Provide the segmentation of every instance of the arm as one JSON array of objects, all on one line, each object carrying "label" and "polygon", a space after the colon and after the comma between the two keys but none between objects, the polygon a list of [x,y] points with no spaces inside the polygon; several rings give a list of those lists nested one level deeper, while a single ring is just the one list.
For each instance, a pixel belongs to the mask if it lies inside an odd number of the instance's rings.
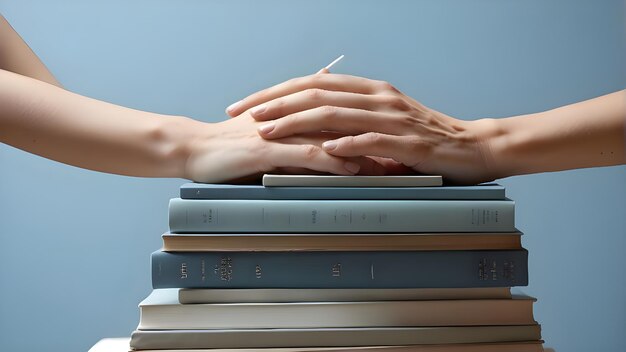
[{"label": "arm", "polygon": [[363,155],[387,158],[410,168],[415,172],[442,175],[449,181],[466,184],[477,183],[514,175],[588,167],[626,164],[625,145],[626,91],[621,91],[584,102],[540,113],[500,119],[484,119],[473,121],[462,121],[426,107],[400,92],[388,83],[350,76],[329,74],[298,78],[254,94],[226,110],[233,117],[248,109],[255,119],[269,122],[259,127],[259,133],[266,139],[281,138],[295,134],[321,130],[342,132],[349,135],[323,144],[325,152],[338,156],[350,156]]},{"label": "arm", "polygon": [[626,164],[625,128],[626,114],[626,89],[597,98],[539,113],[493,120],[491,130],[486,132],[483,138],[487,140],[493,156],[492,163],[499,177],[550,171],[556,171],[580,168]]},{"label": "arm", "polygon": [[354,158],[347,160],[324,153],[319,146],[331,136],[322,134],[267,141],[257,135],[258,123],[249,116],[213,124],[204,123],[183,117],[164,115],[130,109],[78,95],[44,82],[0,69],[0,141],[41,156],[79,167],[100,171],[134,176],[157,177],[181,177],[203,182],[221,182],[287,167],[305,168],[309,170],[347,175],[359,172],[377,172],[375,163],[365,158]]},{"label": "arm", "polygon": [[30,48],[15,31],[2,15],[0,15],[0,69],[2,69],[40,80],[60,87],[60,84]]}]

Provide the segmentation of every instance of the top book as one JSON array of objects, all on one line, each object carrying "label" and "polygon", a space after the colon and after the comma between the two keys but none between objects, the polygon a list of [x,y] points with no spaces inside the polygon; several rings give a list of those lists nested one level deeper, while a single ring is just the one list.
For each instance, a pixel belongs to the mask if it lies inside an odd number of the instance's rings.
[{"label": "top book", "polygon": [[351,176],[329,175],[284,175],[264,174],[262,180],[263,186],[268,187],[366,187],[434,187],[443,185],[443,181],[442,176],[428,175],[384,176]]},{"label": "top book", "polygon": [[267,187],[260,185],[241,185],[219,184],[188,183],[181,186],[180,191],[180,199],[236,199],[293,200],[297,199],[302,200],[502,200],[506,199],[504,187],[494,183],[471,186],[412,187],[318,187],[314,186],[304,187]]}]

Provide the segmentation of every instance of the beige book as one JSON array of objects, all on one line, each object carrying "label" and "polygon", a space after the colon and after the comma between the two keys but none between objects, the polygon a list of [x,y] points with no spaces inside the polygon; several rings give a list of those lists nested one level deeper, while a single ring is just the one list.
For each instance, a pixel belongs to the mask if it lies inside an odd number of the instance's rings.
[{"label": "beige book", "polygon": [[[463,344],[441,345],[394,346],[343,347],[337,348],[274,348],[252,349],[197,349],[163,350],[142,350],[146,352],[362,352],[543,352],[542,341],[528,341],[530,342],[482,344]],[[106,338],[101,340],[88,351],[91,352],[127,352],[132,351],[129,346],[129,338]]]},{"label": "beige book", "polygon": [[184,304],[227,303],[269,303],[292,302],[342,302],[351,301],[355,302],[364,301],[391,301],[469,299],[508,299],[512,297],[510,287],[495,287],[491,288],[411,288],[389,289],[264,289],[179,289],[178,293],[179,303]]},{"label": "beige book", "polygon": [[133,349],[186,349],[209,348],[282,348],[379,346],[429,345],[446,344],[497,343],[527,341],[538,341],[541,337],[540,327],[536,325],[515,325],[513,326],[420,327],[355,328],[282,329],[188,330],[137,330],[132,333],[130,345]]},{"label": "beige book", "polygon": [[521,232],[506,232],[504,233],[482,233],[406,234],[301,234],[197,234],[191,235],[171,234],[167,233],[162,236],[164,251],[175,251],[179,252],[194,251],[314,251],[392,251],[439,250],[494,250],[521,249]]},{"label": "beige book", "polygon": [[536,323],[533,317],[533,308],[534,298],[522,295],[514,295],[512,299],[397,301],[268,303],[188,304],[180,304],[178,300],[178,289],[155,289],[140,305],[140,321],[138,329],[142,330],[169,329],[258,329],[281,328],[323,328],[344,327],[461,326],[496,325],[528,325]]}]

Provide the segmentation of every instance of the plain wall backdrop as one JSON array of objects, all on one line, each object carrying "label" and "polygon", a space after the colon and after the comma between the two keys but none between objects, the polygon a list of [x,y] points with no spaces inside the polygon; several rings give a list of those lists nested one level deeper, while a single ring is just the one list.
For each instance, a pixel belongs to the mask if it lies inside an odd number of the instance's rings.
[{"label": "plain wall backdrop", "polygon": [[[0,11],[68,89],[84,95],[138,109],[188,116],[209,122],[223,120],[225,106],[257,90],[297,76],[312,73],[342,53],[347,56],[333,71],[387,80],[426,105],[462,119],[500,117],[542,111],[626,88],[625,1],[513,0],[345,1],[164,1],[88,1],[0,0]],[[101,337],[128,336],[139,321],[137,304],[151,291],[149,254],[161,246],[160,235],[167,230],[167,205],[184,179],[143,179],[96,173],[50,161],[0,144],[0,351],[86,351]],[[530,286],[524,291],[537,297],[536,318],[542,325],[546,345],[560,351],[626,351],[626,166],[507,178],[500,181],[517,204],[517,226],[525,233],[523,243],[530,253]]]}]

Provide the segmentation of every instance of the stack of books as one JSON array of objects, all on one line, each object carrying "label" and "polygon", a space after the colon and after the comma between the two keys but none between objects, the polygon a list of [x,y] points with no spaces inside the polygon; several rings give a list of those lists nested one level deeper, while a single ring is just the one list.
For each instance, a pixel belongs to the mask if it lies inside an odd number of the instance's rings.
[{"label": "stack of books", "polygon": [[514,226],[514,202],[506,198],[504,187],[494,184],[465,187],[271,187],[256,185],[221,185],[189,183],[180,188],[180,198],[170,199],[169,214],[170,231],[163,235],[163,249],[152,254],[152,279],[154,291],[140,304],[141,322],[129,341],[132,350],[210,350],[220,349],[288,351],[348,351],[530,352],[543,351],[539,326],[533,318],[533,298],[511,291],[511,286],[527,286],[527,251],[521,247],[521,234]]}]

